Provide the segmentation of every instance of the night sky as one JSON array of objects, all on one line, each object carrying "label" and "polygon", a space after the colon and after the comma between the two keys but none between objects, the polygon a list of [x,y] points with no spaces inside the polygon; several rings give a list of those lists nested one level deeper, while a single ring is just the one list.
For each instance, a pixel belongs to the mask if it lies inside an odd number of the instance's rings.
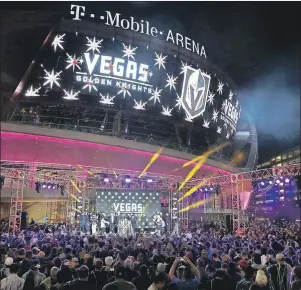
[{"label": "night sky", "polygon": [[[300,63],[301,7],[300,2],[172,2],[76,2],[86,6],[89,11],[94,9],[96,15],[105,10],[121,13],[125,16],[131,16],[153,22],[159,27],[165,27],[188,36],[200,42],[206,49],[208,60],[226,72],[237,86],[243,110],[247,110],[252,117],[257,127],[260,150],[260,161],[265,160],[283,150],[300,145],[300,74],[299,69]],[[22,47],[22,52],[14,54],[11,61],[13,69],[6,72],[13,78],[19,80],[29,65],[52,25],[59,21],[60,17],[68,16],[71,2],[0,2],[0,9],[2,24],[5,20],[6,10],[21,10],[42,11],[47,19],[47,25],[28,29],[8,36],[10,42],[18,41],[18,47]],[[26,21],[37,22],[33,13],[32,18],[28,17]]]}]

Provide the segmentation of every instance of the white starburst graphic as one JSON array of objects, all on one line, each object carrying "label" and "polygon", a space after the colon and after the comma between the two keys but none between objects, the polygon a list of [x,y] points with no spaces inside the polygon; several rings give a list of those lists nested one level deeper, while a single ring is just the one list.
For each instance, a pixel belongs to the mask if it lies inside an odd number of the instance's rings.
[{"label": "white starburst graphic", "polygon": [[85,89],[88,88],[90,94],[91,92],[91,91],[93,88],[96,92],[97,91],[97,87],[93,84],[95,84],[95,79],[92,79],[92,77],[89,77],[88,82],[87,80],[86,85],[81,89]]},{"label": "white starburst graphic", "polygon": [[217,122],[217,120],[219,112],[217,110],[213,109],[212,121],[213,120],[215,122]]},{"label": "white starburst graphic", "polygon": [[77,95],[81,92],[79,91],[75,93],[74,94],[72,89],[70,92],[68,92],[65,90],[63,90],[65,94],[63,98],[67,100],[78,100]]},{"label": "white starburst graphic", "polygon": [[181,62],[181,70],[180,74],[186,73],[187,69],[189,66],[187,65],[188,64],[182,61]]},{"label": "white starburst graphic", "polygon": [[213,105],[215,94],[214,94],[211,92],[209,92],[208,98],[207,102],[211,105]]},{"label": "white starburst graphic", "polygon": [[141,100],[139,103],[134,99],[135,105],[132,107],[138,110],[145,110],[145,106],[147,102],[144,103],[143,104]]},{"label": "white starburst graphic", "polygon": [[185,120],[188,122],[193,122],[193,119],[190,117],[192,116],[186,115]]},{"label": "white starburst graphic", "polygon": [[[181,97],[176,93],[177,97],[175,107],[179,109],[180,110],[183,106],[183,101]],[[189,116],[186,117],[186,118],[187,119]]]},{"label": "white starburst graphic", "polygon": [[219,134],[221,134],[222,128],[218,126],[217,127],[217,131],[215,131]]},{"label": "white starburst graphic", "polygon": [[157,64],[159,69],[160,69],[162,65],[163,69],[165,69],[165,65],[166,61],[164,60],[168,57],[166,56],[168,55],[164,56],[160,53],[159,55],[155,52],[156,57],[155,60],[155,67]]},{"label": "white starburst graphic", "polygon": [[231,102],[233,95],[234,95],[232,91],[230,89],[229,94],[229,99]]},{"label": "white starburst graphic", "polygon": [[239,104],[238,100],[236,100],[236,108],[237,108]]},{"label": "white starburst graphic", "polygon": [[172,116],[171,114],[171,110],[172,112],[173,108],[170,109],[167,105],[166,109],[163,105],[162,108],[163,111],[160,113],[163,115],[168,116]]},{"label": "white starburst graphic", "polygon": [[229,135],[229,131],[226,135],[226,138],[229,139],[230,133]]},{"label": "white starburst graphic", "polygon": [[204,119],[203,123],[203,127],[209,128],[210,121],[208,121]]},{"label": "white starburst graphic", "polygon": [[175,89],[175,85],[177,84],[177,78],[179,77],[174,77],[173,75],[169,76],[167,73],[167,79],[166,81],[167,83],[165,87],[169,87],[171,91],[172,88]]},{"label": "white starburst graphic", "polygon": [[131,47],[131,45],[127,46],[124,44],[123,43],[124,50],[121,51],[125,54],[121,57],[127,57],[128,59],[133,58],[131,59],[135,60],[134,55],[135,57],[135,52],[137,48],[138,47]]},{"label": "white starburst graphic", "polygon": [[218,81],[218,87],[217,92],[221,95],[222,95],[223,89],[224,84],[220,81]]},{"label": "white starburst graphic", "polygon": [[98,41],[97,41],[95,37],[92,39],[91,39],[88,37],[86,37],[86,38],[88,42],[86,45],[87,47],[88,45],[88,49],[85,51],[88,52],[91,50],[92,50],[94,54],[96,50],[99,54],[100,53],[99,49],[102,47],[101,44],[103,41],[103,39],[102,39]]},{"label": "white starburst graphic", "polygon": [[44,86],[47,85],[49,83],[51,90],[53,86],[53,84],[55,84],[60,87],[60,85],[58,81],[59,80],[61,79],[59,77],[62,72],[63,71],[57,72],[59,73],[54,73],[54,71],[53,69],[50,73],[44,69],[44,71],[46,75],[45,77],[44,75],[44,79],[47,81],[43,84]]},{"label": "white starburst graphic", "polygon": [[36,89],[32,88],[34,87],[32,86],[26,91],[25,96],[28,97],[36,97],[40,95],[38,94],[40,89],[42,88],[40,87]]},{"label": "white starburst graphic", "polygon": [[160,104],[160,98],[162,89],[159,90],[156,86],[155,90],[152,91],[151,96],[149,99],[149,101],[154,100],[154,103],[155,105],[157,100]]},{"label": "white starburst graphic", "polygon": [[225,111],[227,103],[227,102],[225,99],[222,104],[222,110],[224,110]]},{"label": "white starburst graphic", "polygon": [[68,60],[65,61],[69,64],[66,66],[66,70],[67,69],[71,67],[73,68],[73,73],[75,69],[75,67],[76,67],[81,70],[80,66],[79,65],[81,62],[81,58],[77,58],[74,54],[74,56],[71,56],[67,53]]},{"label": "white starburst graphic", "polygon": [[54,46],[54,50],[56,53],[57,47],[58,47],[62,49],[63,51],[64,49],[62,45],[64,41],[63,40],[63,39],[65,35],[66,34],[61,34],[63,35],[56,35],[52,43],[53,48]]},{"label": "white starburst graphic", "polygon": [[124,87],[122,87],[117,93],[117,94],[121,94],[122,93],[125,99],[126,95],[127,95],[131,96],[130,92]]},{"label": "white starburst graphic", "polygon": [[114,103],[113,101],[115,97],[116,96],[110,97],[108,93],[106,96],[104,96],[101,94],[100,93],[101,99],[99,102],[107,105],[113,105]]}]

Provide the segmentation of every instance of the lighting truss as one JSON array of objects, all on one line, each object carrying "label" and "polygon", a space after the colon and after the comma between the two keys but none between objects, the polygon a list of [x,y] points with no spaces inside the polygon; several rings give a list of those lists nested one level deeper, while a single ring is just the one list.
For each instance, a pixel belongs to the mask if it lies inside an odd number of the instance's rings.
[{"label": "lighting truss", "polygon": [[[120,189],[125,188],[125,184],[123,180],[123,176],[131,176],[131,184],[126,184],[126,188],[139,189],[146,189],[166,190],[171,193],[174,189],[171,190],[171,185],[182,182],[183,178],[176,176],[172,176],[158,175],[154,173],[146,173],[145,175],[154,181],[150,183],[137,178],[141,172],[130,171],[121,169],[93,168],[81,166],[76,167],[54,164],[1,162],[1,174],[7,179],[11,179],[12,196],[11,200],[10,223],[10,227],[13,231],[17,231],[20,227],[20,218],[18,213],[22,212],[23,192],[23,188],[38,180],[41,182],[49,182],[64,185],[67,196],[67,201],[65,217],[67,224],[72,224],[72,216],[75,214],[72,208],[73,196],[79,195],[71,181],[81,184],[82,196],[84,198],[86,192],[96,188],[103,189]],[[232,202],[232,206],[233,230],[241,229],[244,230],[246,226],[245,213],[241,206],[240,195],[244,188],[244,182],[279,177],[287,177],[300,175],[300,163],[279,167],[259,170],[211,177],[195,178],[191,179],[179,194],[180,196],[193,186],[202,182],[207,186],[219,185],[221,190],[221,194],[226,191],[230,191]],[[176,214],[181,227],[185,229],[188,225],[188,211]],[[94,176],[104,174],[108,176],[116,176],[115,180],[108,182],[101,182]],[[186,197],[182,202],[178,203],[178,211],[188,206],[188,200]],[[173,197],[169,196],[171,202]],[[169,210],[173,210],[170,206]]]},{"label": "lighting truss", "polygon": [[24,182],[24,178],[21,176],[17,176],[16,178],[12,178],[10,186],[11,186],[11,199],[10,204],[9,223],[9,227],[13,233],[19,232],[21,228],[21,218],[22,212],[23,198]]}]

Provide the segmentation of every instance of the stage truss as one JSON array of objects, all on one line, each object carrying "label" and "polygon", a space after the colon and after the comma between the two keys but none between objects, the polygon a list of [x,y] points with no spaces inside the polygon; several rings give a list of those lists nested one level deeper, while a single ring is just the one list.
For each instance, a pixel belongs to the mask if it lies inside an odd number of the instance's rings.
[{"label": "stage truss", "polygon": [[[176,202],[179,198],[192,187],[201,182],[205,185],[213,186],[219,185],[222,193],[231,194],[232,205],[231,212],[233,223],[233,230],[239,229],[244,230],[246,226],[246,214],[241,205],[240,194],[244,189],[244,183],[274,177],[283,177],[296,176],[300,175],[300,163],[279,167],[219,176],[199,178],[192,178],[182,190],[178,192],[178,186],[184,180],[177,176],[165,176],[152,173],[146,173],[149,178],[153,178],[153,182],[149,183],[146,181],[138,178],[140,172],[128,171],[114,169],[81,167],[62,166],[55,164],[27,163],[1,163],[1,175],[10,180],[11,194],[11,203],[9,221],[11,231],[16,232],[20,230],[20,213],[22,212],[23,194],[24,187],[32,185],[36,182],[50,182],[63,185],[65,189],[65,196],[67,196],[65,203],[65,214],[62,220],[69,224],[74,222],[76,211],[74,207],[76,200],[83,199],[83,208],[81,212],[90,210],[89,200],[87,193],[95,188],[100,189],[118,189],[125,188],[146,189],[167,190],[169,193],[169,211],[171,219],[171,228],[176,220],[180,223],[180,228],[184,229],[188,229],[188,211],[178,212],[182,209],[188,207],[188,198],[184,199],[180,202]],[[109,175],[117,177],[111,182],[105,182],[100,178],[101,174]],[[129,184],[123,182],[122,178],[117,178],[126,175],[130,175],[133,181]],[[58,211],[57,204],[55,209]],[[73,184],[77,184],[76,188]]]}]

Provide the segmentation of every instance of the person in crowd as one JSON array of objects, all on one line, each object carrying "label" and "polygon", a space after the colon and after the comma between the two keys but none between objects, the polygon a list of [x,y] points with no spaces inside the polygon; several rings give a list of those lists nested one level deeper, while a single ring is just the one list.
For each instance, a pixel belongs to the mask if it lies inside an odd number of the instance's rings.
[{"label": "person in crowd", "polygon": [[102,260],[96,260],[94,266],[94,270],[90,272],[89,277],[89,282],[94,285],[95,285],[97,290],[102,290],[103,287],[106,283],[107,285],[107,278],[104,271],[102,271],[103,265],[103,264]]},{"label": "person in crowd", "polygon": [[25,289],[25,286],[29,288],[32,287],[32,283],[34,286],[35,287],[41,283],[42,283],[42,281],[46,279],[46,275],[40,272],[39,273],[40,263],[38,259],[35,259],[31,261],[31,263],[30,270],[23,275],[22,277],[25,281],[24,290],[26,290],[28,289]]},{"label": "person in crowd", "polygon": [[33,255],[32,251],[26,251],[24,259],[22,259],[18,272],[18,276],[21,277],[27,272],[29,271],[31,264],[31,260]]},{"label": "person in crowd", "polygon": [[5,278],[0,281],[0,290],[23,290],[24,284],[24,279],[21,278],[17,276],[18,268],[19,267],[17,263],[14,263],[9,266],[10,270],[9,276]]},{"label": "person in crowd", "polygon": [[57,283],[57,274],[59,270],[60,269],[56,267],[52,267],[50,271],[50,275],[44,281],[43,280],[39,286],[39,290],[50,290],[51,287]]},{"label": "person in crowd", "polygon": [[230,262],[228,266],[228,271],[227,271],[229,282],[229,286],[228,284],[229,290],[235,290],[236,288],[237,283],[241,280],[241,277],[237,272],[236,264],[234,262]]},{"label": "person in crowd", "polygon": [[65,281],[64,272],[60,270],[57,273],[57,280],[56,284],[51,286],[50,290],[62,290],[66,282]]},{"label": "person in crowd", "polygon": [[63,290],[81,290],[83,289],[96,290],[96,286],[92,284],[88,281],[89,279],[89,270],[87,266],[83,265],[78,270],[78,279],[76,279],[65,284]]},{"label": "person in crowd", "polygon": [[268,279],[264,271],[262,270],[258,270],[256,274],[255,282],[251,284],[250,289],[251,290],[269,290],[268,283]]},{"label": "person in crowd", "polygon": [[135,286],[137,290],[147,290],[150,286],[152,284],[152,280],[149,278],[148,274],[148,270],[146,265],[141,265],[139,268],[139,276],[135,277],[132,281],[132,282]]},{"label": "person in crowd", "polygon": [[282,253],[278,253],[276,256],[276,260],[277,264],[273,265],[269,268],[269,272],[273,289],[274,290],[289,290],[290,288],[290,281],[291,267],[284,261],[285,257]]},{"label": "person in crowd", "polygon": [[183,261],[186,263],[183,276],[183,280],[181,280],[174,275],[177,266],[181,260],[181,258],[177,257],[174,262],[170,270],[169,275],[170,280],[176,284],[177,284],[179,290],[191,289],[192,290],[196,289],[198,284],[200,283],[200,273],[196,266],[194,265],[188,257],[184,256]]},{"label": "person in crowd", "polygon": [[291,285],[291,290],[301,290],[301,267],[299,266],[295,266],[293,269],[292,273],[293,279],[293,281]]},{"label": "person in crowd", "polygon": [[228,279],[225,279],[226,273],[221,269],[217,269],[215,274],[215,278],[209,282],[208,290],[219,290],[221,289],[225,290],[229,290],[228,283]]},{"label": "person in crowd", "polygon": [[130,282],[126,281],[126,269],[122,266],[117,266],[115,270],[115,281],[112,282],[107,284],[103,287],[103,290],[107,290],[109,286],[110,287],[113,286],[117,286],[118,290],[135,290],[136,288],[134,284]]},{"label": "person in crowd", "polygon": [[243,279],[238,282],[236,286],[236,290],[249,290],[250,287],[253,281],[253,268],[251,266],[247,266],[244,270],[244,274],[245,274]]},{"label": "person in crowd", "polygon": [[155,277],[154,278],[153,282],[149,287],[147,290],[163,290],[165,287],[167,283],[165,275],[162,273],[157,273]]}]

